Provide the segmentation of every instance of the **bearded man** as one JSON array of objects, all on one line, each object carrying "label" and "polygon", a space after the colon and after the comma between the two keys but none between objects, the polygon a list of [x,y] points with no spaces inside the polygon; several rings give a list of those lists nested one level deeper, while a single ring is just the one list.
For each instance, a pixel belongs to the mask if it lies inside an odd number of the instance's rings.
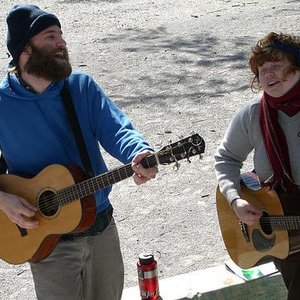
[{"label": "bearded man", "polygon": [[[8,71],[0,85],[0,147],[7,166],[7,173],[34,178],[49,165],[78,166],[87,173],[91,172],[96,176],[108,171],[99,149],[99,144],[110,154],[123,163],[131,163],[135,184],[141,184],[155,177],[158,167],[144,168],[141,161],[152,151],[152,147],[145,141],[133,126],[128,117],[107,97],[91,76],[81,72],[73,72],[69,60],[67,47],[62,35],[61,24],[58,18],[34,5],[14,5],[7,16],[7,45],[11,58]],[[94,193],[95,207],[91,223],[83,229],[55,235],[55,247],[39,258],[29,257],[37,298],[42,300],[93,299],[113,300],[121,299],[123,284],[123,264],[116,225],[113,216],[113,210],[109,197],[111,188],[108,186]],[[10,190],[4,185],[0,193],[0,213],[5,215],[20,235],[19,239],[26,238],[42,226],[47,219],[55,219],[62,209],[55,206],[48,213],[42,222],[43,210],[52,198],[48,194],[56,194],[48,191],[43,198],[45,207],[38,207],[38,203],[30,201],[21,195]],[[80,144],[76,140],[63,99],[63,89],[68,91],[71,96],[66,99],[73,103],[89,161],[92,170],[87,170]],[[68,215],[61,226],[72,220],[72,215]],[[47,177],[45,173],[43,180],[47,186]],[[48,236],[40,246],[49,241]],[[93,214],[93,210],[81,214]],[[19,254],[26,250],[19,248]],[[56,177],[53,173],[51,181]]]}]

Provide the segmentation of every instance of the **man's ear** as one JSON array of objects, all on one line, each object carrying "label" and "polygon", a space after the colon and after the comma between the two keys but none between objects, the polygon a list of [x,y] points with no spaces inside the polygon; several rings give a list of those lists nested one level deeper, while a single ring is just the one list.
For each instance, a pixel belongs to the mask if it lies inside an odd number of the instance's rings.
[{"label": "man's ear", "polygon": [[28,44],[24,49],[19,58],[19,62],[21,66],[22,65],[27,62],[28,59],[31,53],[31,48]]},{"label": "man's ear", "polygon": [[28,55],[32,54],[31,53],[31,46],[30,45],[26,45],[21,55],[23,54]]}]

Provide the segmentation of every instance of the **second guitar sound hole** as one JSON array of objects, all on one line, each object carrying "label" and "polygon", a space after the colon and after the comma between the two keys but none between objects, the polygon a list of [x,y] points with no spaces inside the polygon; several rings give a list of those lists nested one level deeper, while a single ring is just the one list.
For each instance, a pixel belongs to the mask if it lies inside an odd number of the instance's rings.
[{"label": "second guitar sound hole", "polygon": [[41,213],[42,214],[48,217],[54,216],[58,211],[59,209],[59,202],[57,198],[55,193],[52,191],[45,191],[40,195],[39,200],[39,209]]}]

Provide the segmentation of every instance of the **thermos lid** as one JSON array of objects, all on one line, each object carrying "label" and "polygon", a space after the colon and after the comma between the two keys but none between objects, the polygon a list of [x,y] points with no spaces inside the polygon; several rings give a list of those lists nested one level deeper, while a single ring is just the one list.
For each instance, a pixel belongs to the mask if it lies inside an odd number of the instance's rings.
[{"label": "thermos lid", "polygon": [[139,256],[139,259],[140,263],[145,264],[151,264],[154,260],[154,255],[150,252],[143,252],[145,253],[141,253]]}]

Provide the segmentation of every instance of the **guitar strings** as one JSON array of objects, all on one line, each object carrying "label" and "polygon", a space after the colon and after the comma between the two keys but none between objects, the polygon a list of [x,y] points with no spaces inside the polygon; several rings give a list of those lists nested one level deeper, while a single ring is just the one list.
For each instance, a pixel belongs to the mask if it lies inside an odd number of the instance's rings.
[{"label": "guitar strings", "polygon": [[55,209],[58,205],[61,206],[68,204],[74,200],[86,197],[90,195],[99,190],[119,181],[123,178],[129,177],[134,174],[131,166],[126,165],[123,170],[115,170],[107,174],[105,173],[90,179],[88,179],[71,186],[68,186],[57,191],[53,191],[49,190],[44,192],[49,192],[52,194],[41,197],[41,201],[39,207],[40,211],[51,210]]},{"label": "guitar strings", "polygon": [[273,216],[263,217],[261,218],[259,224],[261,225],[262,229],[268,229],[280,231],[281,230],[300,230],[300,216],[293,216],[275,215],[277,216]]},{"label": "guitar strings", "polygon": [[[101,174],[93,178],[82,181],[74,185],[63,188],[55,192],[50,190],[44,192],[49,192],[52,194],[42,197],[42,201],[39,206],[39,209],[41,212],[46,211],[51,211],[56,209],[60,206],[68,204],[74,200],[83,198],[88,196],[103,188],[107,187],[112,184],[120,181],[133,175],[134,174],[130,163],[120,168],[115,169],[109,172]],[[143,162],[146,163],[146,167],[150,167],[156,165],[157,161],[155,155],[150,155],[147,157],[145,157]]]},{"label": "guitar strings", "polygon": [[[130,162],[129,164],[106,173],[99,175],[95,177],[78,183],[72,186],[66,187],[56,192],[52,191],[47,191],[53,193],[43,197],[43,201],[39,206],[40,211],[51,210],[57,209],[59,206],[69,204],[73,200],[74,200],[86,197],[105,187],[106,187],[121,180],[129,177],[133,175],[133,171]],[[190,147],[188,151],[184,144],[177,143],[177,146],[169,147],[169,149],[160,151],[143,158],[141,162],[144,166],[149,168],[152,166],[158,165],[158,163],[162,163],[159,157],[158,153],[163,153],[168,156],[170,156],[176,161],[180,159],[185,158],[190,149]],[[181,149],[177,155],[173,151],[177,148],[184,148],[184,153]],[[197,150],[195,153],[191,153],[190,156],[195,155],[199,152]],[[173,160],[169,160],[164,163],[171,163]],[[178,158],[177,156],[179,154],[183,155]],[[117,180],[114,175],[118,175]],[[101,179],[101,182],[98,180]]]}]

